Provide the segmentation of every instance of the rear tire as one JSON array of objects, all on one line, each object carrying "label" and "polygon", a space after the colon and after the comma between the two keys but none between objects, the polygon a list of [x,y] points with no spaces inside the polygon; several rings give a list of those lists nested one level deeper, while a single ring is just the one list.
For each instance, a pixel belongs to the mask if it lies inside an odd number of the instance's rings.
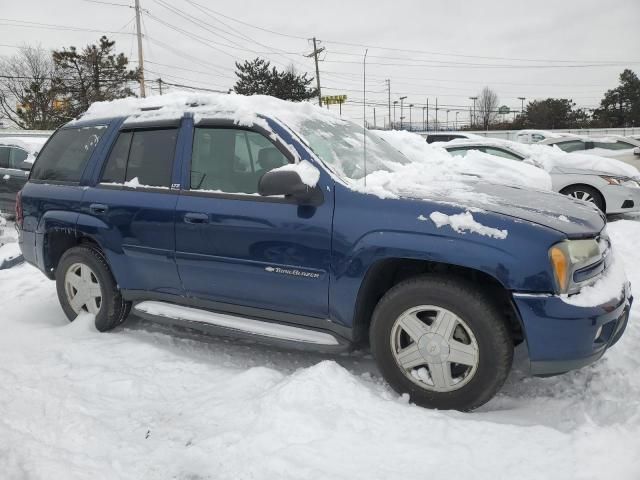
[{"label": "rear tire", "polygon": [[412,402],[428,408],[464,410],[473,410],[490,400],[502,386],[510,371],[513,359],[513,342],[503,314],[480,290],[466,280],[437,275],[426,275],[401,282],[386,293],[374,310],[370,332],[370,344],[381,373],[393,389],[400,393],[408,393]]},{"label": "rear tire", "polygon": [[595,204],[604,214],[606,209],[604,198],[600,192],[596,189],[587,185],[574,185],[565,188],[559,193],[577,199],[586,201]]},{"label": "rear tire", "polygon": [[69,320],[73,321],[81,312],[87,312],[95,315],[95,323],[96,329],[102,332],[111,330],[125,321],[131,308],[131,303],[124,300],[119,290],[104,256],[98,249],[84,245],[71,248],[63,254],[56,269],[56,284],[59,301]]}]

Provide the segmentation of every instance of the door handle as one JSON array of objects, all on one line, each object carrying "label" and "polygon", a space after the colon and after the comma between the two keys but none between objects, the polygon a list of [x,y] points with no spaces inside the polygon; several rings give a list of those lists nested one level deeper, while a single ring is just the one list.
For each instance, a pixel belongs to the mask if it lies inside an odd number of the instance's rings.
[{"label": "door handle", "polygon": [[99,214],[103,214],[107,212],[108,211],[108,207],[107,205],[94,203],[95,204],[91,204],[89,208],[92,213]]},{"label": "door handle", "polygon": [[194,224],[204,224],[209,223],[209,218],[208,214],[200,213],[186,213],[184,216],[184,222]]}]

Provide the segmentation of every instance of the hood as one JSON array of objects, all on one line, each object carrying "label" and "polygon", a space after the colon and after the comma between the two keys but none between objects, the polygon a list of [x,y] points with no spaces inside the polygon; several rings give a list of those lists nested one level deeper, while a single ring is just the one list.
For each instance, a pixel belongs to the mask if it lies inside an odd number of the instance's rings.
[{"label": "hood", "polygon": [[413,191],[408,197],[417,198],[450,204],[455,204],[472,211],[479,209],[533,223],[550,228],[565,234],[570,238],[586,238],[598,235],[606,224],[605,216],[592,204],[549,191],[537,190],[478,181],[466,181],[465,184],[475,196],[466,194],[464,198],[459,197],[452,201],[446,197],[434,196],[418,196]]}]

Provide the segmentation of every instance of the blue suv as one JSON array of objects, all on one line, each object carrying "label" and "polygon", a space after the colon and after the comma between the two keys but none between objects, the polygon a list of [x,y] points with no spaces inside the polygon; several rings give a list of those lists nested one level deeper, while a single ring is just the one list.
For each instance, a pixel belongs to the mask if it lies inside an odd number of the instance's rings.
[{"label": "blue suv", "polygon": [[309,105],[255,99],[259,112],[246,113],[253,100],[238,96],[200,97],[179,107],[153,106],[154,99],[114,102],[106,111],[90,109],[87,115],[60,128],[43,148],[17,201],[17,220],[23,257],[56,283],[60,304],[70,321],[84,311],[94,314],[97,329],[104,332],[122,324],[129,314],[218,334],[257,339],[283,346],[337,352],[369,346],[387,383],[419,404],[430,408],[471,410],[490,400],[501,387],[512,367],[515,347],[525,352],[532,375],[553,375],[575,369],[597,360],[624,332],[632,299],[627,281],[620,281],[610,299],[594,304],[581,292],[610,273],[612,257],[603,216],[590,205],[552,193],[490,184],[471,178],[465,184],[465,195],[437,188],[388,194],[372,179],[406,167],[410,161],[372,133]]}]

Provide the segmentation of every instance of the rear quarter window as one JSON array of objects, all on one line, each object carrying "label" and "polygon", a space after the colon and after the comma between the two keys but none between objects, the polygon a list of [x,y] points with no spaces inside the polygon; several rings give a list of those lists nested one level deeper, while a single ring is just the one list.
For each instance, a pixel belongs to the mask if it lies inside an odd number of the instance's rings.
[{"label": "rear quarter window", "polygon": [[69,128],[61,129],[56,132],[39,154],[31,172],[30,180],[66,182],[79,182],[87,163],[100,139],[106,130],[106,126],[91,126],[93,127]]}]

